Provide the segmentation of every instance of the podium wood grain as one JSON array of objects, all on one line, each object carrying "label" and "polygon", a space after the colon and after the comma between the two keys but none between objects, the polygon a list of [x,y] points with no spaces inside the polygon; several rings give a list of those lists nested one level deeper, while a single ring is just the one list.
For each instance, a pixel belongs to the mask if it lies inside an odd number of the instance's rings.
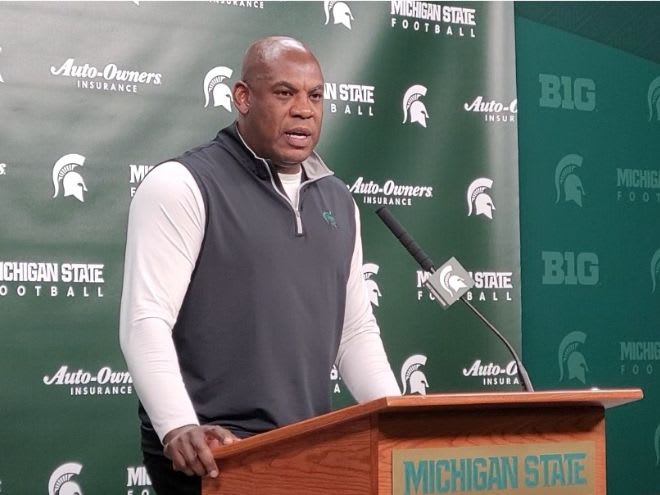
[{"label": "podium wood grain", "polygon": [[614,390],[555,391],[523,393],[443,394],[422,396],[387,397],[333,412],[246,439],[236,444],[215,448],[214,454],[221,471],[218,479],[203,479],[203,495],[346,495],[392,495],[392,449],[461,447],[470,446],[531,445],[585,441],[593,442],[595,447],[595,485],[597,494],[605,494],[605,436],[604,409],[641,399],[643,395],[640,389],[618,389]]}]

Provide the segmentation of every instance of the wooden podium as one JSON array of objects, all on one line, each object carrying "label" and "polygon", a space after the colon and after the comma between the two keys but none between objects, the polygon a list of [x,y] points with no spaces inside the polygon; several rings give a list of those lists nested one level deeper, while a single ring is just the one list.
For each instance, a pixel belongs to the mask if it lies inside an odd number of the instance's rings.
[{"label": "wooden podium", "polygon": [[213,449],[221,473],[217,479],[204,478],[203,495],[368,495],[403,495],[443,493],[570,494],[606,494],[604,409],[642,399],[641,389],[615,389],[501,393],[476,393],[389,397],[346,408],[249,438],[235,444]]}]

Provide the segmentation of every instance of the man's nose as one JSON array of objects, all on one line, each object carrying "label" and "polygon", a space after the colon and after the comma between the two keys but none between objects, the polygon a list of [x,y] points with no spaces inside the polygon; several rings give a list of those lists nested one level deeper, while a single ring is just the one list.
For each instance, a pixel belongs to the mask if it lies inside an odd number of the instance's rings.
[{"label": "man's nose", "polygon": [[315,112],[314,106],[307,95],[299,95],[294,101],[291,108],[291,116],[307,119],[313,117]]}]

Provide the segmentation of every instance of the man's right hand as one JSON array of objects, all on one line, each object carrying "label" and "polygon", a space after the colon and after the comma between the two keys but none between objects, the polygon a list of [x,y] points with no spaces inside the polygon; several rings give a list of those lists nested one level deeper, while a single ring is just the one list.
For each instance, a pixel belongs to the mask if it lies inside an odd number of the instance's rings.
[{"label": "man's right hand", "polygon": [[187,425],[174,429],[167,433],[163,439],[164,453],[172,462],[174,470],[183,472],[188,475],[209,476],[213,478],[218,477],[218,469],[208,444],[216,440],[225,446],[241,440],[228,430],[216,425]]}]

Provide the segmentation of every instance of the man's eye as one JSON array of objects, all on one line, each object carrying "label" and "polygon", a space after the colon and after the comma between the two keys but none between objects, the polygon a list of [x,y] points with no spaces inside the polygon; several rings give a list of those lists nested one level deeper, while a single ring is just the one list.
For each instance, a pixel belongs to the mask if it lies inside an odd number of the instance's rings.
[{"label": "man's eye", "polygon": [[323,95],[320,93],[315,93],[311,95],[310,94],[310,99],[315,102],[321,101],[323,99]]},{"label": "man's eye", "polygon": [[288,97],[292,95],[293,93],[289,90],[279,90],[275,93],[279,96]]}]

